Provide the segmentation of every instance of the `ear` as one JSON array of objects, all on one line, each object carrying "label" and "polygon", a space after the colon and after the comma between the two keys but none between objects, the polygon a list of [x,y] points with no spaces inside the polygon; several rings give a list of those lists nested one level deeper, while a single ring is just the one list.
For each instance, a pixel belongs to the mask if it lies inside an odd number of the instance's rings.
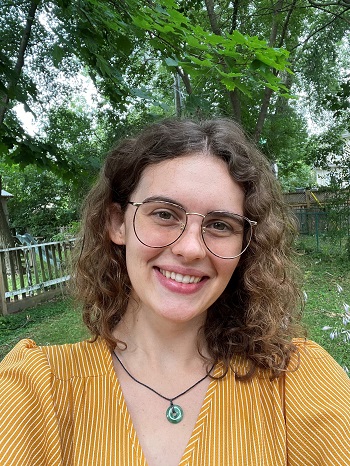
[{"label": "ear", "polygon": [[118,245],[125,245],[125,230],[124,215],[121,208],[119,204],[115,203],[110,206],[109,211],[109,224],[108,228],[111,241]]}]

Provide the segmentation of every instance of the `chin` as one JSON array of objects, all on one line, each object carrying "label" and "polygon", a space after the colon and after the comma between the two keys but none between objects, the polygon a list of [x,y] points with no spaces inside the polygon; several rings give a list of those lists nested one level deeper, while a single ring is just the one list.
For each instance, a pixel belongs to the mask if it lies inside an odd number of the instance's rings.
[{"label": "chin", "polygon": [[178,308],[176,310],[172,311],[173,310],[165,311],[164,312],[164,308],[161,313],[162,317],[174,323],[184,323],[191,322],[195,320],[200,321],[201,325],[205,320],[206,316],[206,312],[202,313],[198,313],[198,311],[181,309],[181,311],[180,312]]}]

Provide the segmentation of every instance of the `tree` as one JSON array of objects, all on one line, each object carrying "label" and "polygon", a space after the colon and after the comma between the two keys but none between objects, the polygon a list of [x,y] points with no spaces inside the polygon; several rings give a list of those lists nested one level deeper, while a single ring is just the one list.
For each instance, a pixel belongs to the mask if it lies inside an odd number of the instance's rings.
[{"label": "tree", "polygon": [[[5,247],[13,247],[14,243],[14,241],[10,230],[7,221],[4,210],[2,204],[2,202],[0,202],[0,245],[2,245]],[[0,192],[1,194],[2,186],[2,178],[0,175]]]},{"label": "tree", "polygon": [[[96,160],[80,157],[72,142],[64,147],[53,125],[64,124],[64,117],[54,120],[50,108],[58,108],[63,101],[68,102],[77,90],[70,87],[76,74],[86,73],[104,100],[96,105],[94,111],[108,114],[108,125],[116,129],[116,135],[126,132],[146,115],[148,119],[174,114],[197,116],[225,115],[239,120],[269,157],[284,167],[297,167],[296,154],[291,155],[283,148],[295,146],[296,142],[303,147],[307,137],[293,104],[286,98],[303,90],[317,103],[336,87],[340,77],[339,50],[336,46],[348,33],[350,5],[345,2],[279,0],[275,2],[238,0],[232,3],[227,0],[165,0],[141,2],[137,0],[83,0],[77,2],[38,0],[7,0],[0,26],[2,30],[0,58],[0,97],[6,102],[4,117],[0,130],[0,150],[8,164],[15,163],[23,166],[31,164],[77,179]],[[17,102],[22,102],[30,112],[44,115],[41,132],[32,137],[25,132],[13,109]],[[174,103],[174,85],[178,99],[176,110]],[[71,141],[77,140],[73,125]]]},{"label": "tree", "polygon": [[[142,87],[134,87],[128,84],[125,77],[131,77],[135,67],[131,59],[144,43],[143,52],[149,52],[152,60],[162,60],[164,69],[178,72],[187,86],[188,94],[192,93],[188,73],[195,75],[205,69],[210,75],[217,74],[221,83],[229,88],[240,87],[243,92],[248,92],[242,78],[246,77],[257,82],[267,82],[276,90],[280,89],[278,80],[270,73],[265,73],[262,67],[259,73],[254,72],[264,61],[274,68],[285,69],[287,62],[287,51],[268,47],[265,41],[254,37],[244,36],[238,31],[233,31],[230,37],[219,36],[207,30],[198,24],[192,24],[189,18],[179,10],[173,0],[165,0],[158,6],[147,4],[140,6],[140,2],[129,0],[117,6],[107,0],[100,2],[86,0],[77,4],[67,4],[57,0],[52,9],[46,1],[32,0],[24,3],[23,12],[27,6],[26,21],[21,33],[21,40],[7,42],[18,47],[18,58],[13,67],[9,55],[3,54],[2,81],[1,90],[3,103],[0,111],[2,130],[2,151],[13,161],[40,163],[35,158],[39,156],[45,165],[64,165],[65,161],[55,147],[29,137],[9,118],[7,122],[4,116],[15,102],[21,101],[29,107],[27,99],[37,100],[37,86],[31,73],[23,74],[25,54],[31,52],[33,69],[39,68],[45,74],[52,65],[62,67],[66,58],[74,58],[86,67],[95,84],[100,90],[119,111],[126,110],[128,97],[153,99]],[[49,46],[45,53],[32,46],[30,39],[42,28],[39,20],[40,12],[53,19],[50,33],[43,31]],[[138,69],[136,74],[144,83],[148,71]],[[10,2],[8,9],[9,16],[13,15],[16,2]],[[46,67],[36,61],[38,56],[46,60]],[[7,52],[13,55],[14,50],[12,46]],[[27,86],[28,92],[22,92]]]}]

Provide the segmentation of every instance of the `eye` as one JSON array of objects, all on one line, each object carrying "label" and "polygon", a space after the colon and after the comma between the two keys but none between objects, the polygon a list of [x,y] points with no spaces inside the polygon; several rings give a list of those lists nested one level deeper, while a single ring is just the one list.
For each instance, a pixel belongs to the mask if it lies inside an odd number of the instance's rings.
[{"label": "eye", "polygon": [[232,231],[232,227],[226,223],[222,221],[215,221],[211,223],[207,225],[206,224],[206,228],[210,228],[215,230],[224,232],[225,231]]},{"label": "eye", "polygon": [[204,226],[206,231],[212,235],[221,236],[226,236],[239,235],[243,234],[244,227],[244,223],[242,218],[234,214],[219,212],[221,213],[214,213],[214,212],[210,214],[209,213]]},{"label": "eye", "polygon": [[160,207],[159,206],[156,208],[151,210],[148,215],[151,220],[156,224],[169,226],[176,225],[182,221],[181,212],[177,212],[175,209]]},{"label": "eye", "polygon": [[153,216],[163,220],[169,220],[174,219],[174,215],[170,212],[166,210],[159,210],[152,212],[152,214]]},{"label": "eye", "polygon": [[211,221],[205,225],[205,231],[213,236],[221,237],[225,237],[230,236],[234,234],[234,232],[232,229],[231,225],[226,222],[219,220],[213,220],[215,221]]}]

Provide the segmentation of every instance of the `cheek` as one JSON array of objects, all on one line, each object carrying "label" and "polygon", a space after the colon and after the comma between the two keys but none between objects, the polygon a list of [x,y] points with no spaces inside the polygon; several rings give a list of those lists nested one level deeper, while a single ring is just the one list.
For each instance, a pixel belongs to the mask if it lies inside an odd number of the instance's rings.
[{"label": "cheek", "polygon": [[132,231],[130,235],[128,231],[126,234],[126,240],[125,244],[126,252],[126,262],[128,273],[130,277],[135,276],[139,276],[141,273],[143,268],[154,258],[160,253],[160,250],[147,247],[140,242]]},{"label": "cheek", "polygon": [[218,267],[218,272],[226,283],[227,284],[230,280],[239,262],[240,258],[239,256],[238,258],[237,258],[233,260],[225,260],[224,259],[225,263],[221,263],[219,269]]}]

